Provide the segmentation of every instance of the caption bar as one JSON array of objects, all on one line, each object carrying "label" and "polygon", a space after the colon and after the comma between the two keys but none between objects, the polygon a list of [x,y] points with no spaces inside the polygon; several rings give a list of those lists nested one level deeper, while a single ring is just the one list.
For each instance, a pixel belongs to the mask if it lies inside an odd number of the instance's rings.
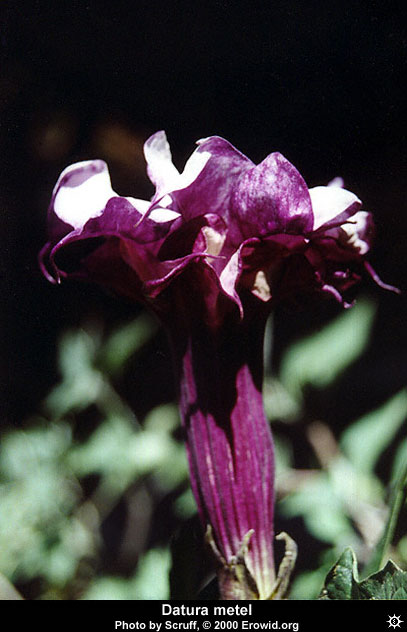
[{"label": "caption bar", "polygon": [[[259,621],[252,620],[253,612],[252,604],[243,605],[237,604],[233,605],[189,606],[183,604],[178,606],[167,603],[161,603],[161,620],[135,621],[115,620],[113,629],[119,632],[138,630],[147,630],[157,632],[162,632],[166,630],[194,630],[198,632],[212,630],[216,631],[225,630],[288,630],[294,632],[299,632],[299,621],[281,621],[277,620]],[[183,620],[176,620],[181,616]]]}]

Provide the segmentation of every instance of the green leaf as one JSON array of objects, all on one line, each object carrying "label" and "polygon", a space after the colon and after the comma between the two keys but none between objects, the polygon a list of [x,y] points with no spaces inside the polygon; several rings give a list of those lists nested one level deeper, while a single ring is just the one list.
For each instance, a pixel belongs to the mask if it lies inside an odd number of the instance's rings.
[{"label": "green leaf", "polygon": [[407,572],[402,570],[390,560],[382,570],[359,582],[358,578],[356,557],[352,549],[347,548],[328,574],[319,599],[324,600],[392,600],[407,599]]},{"label": "green leaf", "polygon": [[134,576],[127,579],[119,577],[107,576],[100,577],[94,581],[81,598],[83,600],[164,600],[169,598],[169,574],[171,562],[171,558],[169,548],[155,548],[146,552],[139,562],[136,573]]},{"label": "green leaf", "polygon": [[382,570],[366,579],[360,583],[359,588],[360,595],[359,599],[370,600],[392,600],[407,599],[407,572],[402,570],[390,560]]},{"label": "green leaf", "polygon": [[137,319],[113,332],[104,344],[100,351],[98,363],[102,370],[115,375],[121,371],[130,357],[144,345],[153,335],[156,332],[157,326],[154,320],[146,314],[142,314]]},{"label": "green leaf", "polygon": [[51,392],[46,399],[45,403],[46,409],[53,417],[59,418],[71,411],[82,410],[97,400],[104,386],[103,376],[94,367],[94,357],[97,345],[96,338],[83,330],[67,332],[60,341],[59,356],[59,364],[62,380]]},{"label": "green leaf", "polygon": [[358,599],[357,584],[355,577],[357,574],[357,563],[355,555],[351,548],[347,548],[343,553],[337,562],[329,572],[325,581],[324,587],[319,598],[325,600],[345,600]]},{"label": "green leaf", "polygon": [[388,446],[399,429],[405,421],[407,414],[407,390],[403,389],[379,408],[368,414],[350,426],[342,435],[340,445],[342,450],[357,470],[367,473],[372,472],[377,460],[384,450]]},{"label": "green leaf", "polygon": [[168,599],[169,595],[169,575],[171,564],[171,556],[169,548],[154,548],[145,553],[138,566],[137,573],[133,584],[134,594],[134,599],[141,600],[159,600]]},{"label": "green leaf", "polygon": [[45,425],[41,422],[25,429],[11,432],[4,437],[0,453],[0,571],[14,582],[39,577],[60,587],[73,580],[79,561],[91,552],[93,544],[93,533],[73,515],[80,499],[81,491],[77,481],[73,476],[66,463],[66,455],[71,446],[72,439],[69,427],[63,423]]},{"label": "green leaf", "polygon": [[283,383],[289,391],[298,397],[305,385],[309,384],[317,388],[324,388],[330,384],[350,365],[361,355],[369,339],[374,317],[375,309],[372,303],[366,300],[361,300],[354,308],[345,312],[320,331],[305,339],[293,344],[286,353],[281,366],[280,376]]},{"label": "green leaf", "polygon": [[172,431],[179,423],[175,406],[163,405],[150,412],[142,428],[137,429],[131,426],[125,418],[118,416],[107,418],[92,434],[88,441],[71,449],[68,459],[69,464],[77,475],[83,476],[99,472],[102,476],[103,491],[109,496],[121,494],[133,482],[142,477],[152,474],[160,489],[167,492],[173,489],[181,482],[187,478],[187,463],[184,446],[173,438]]},{"label": "green leaf", "polygon": [[299,490],[290,494],[280,501],[279,510],[283,515],[289,517],[302,516],[309,531],[315,537],[324,542],[337,545],[343,545],[350,542],[355,544],[355,536],[351,523],[344,511],[343,500],[341,495],[335,487],[331,475],[325,471],[304,482]]},{"label": "green leaf", "polygon": [[384,563],[388,549],[392,542],[393,537],[397,524],[401,508],[407,497],[407,447],[404,443],[398,453],[394,470],[391,486],[390,506],[389,515],[383,533],[375,549],[374,554],[364,570],[364,574],[368,575],[378,570]]},{"label": "green leaf", "polygon": [[280,381],[266,374],[263,385],[263,401],[266,414],[269,421],[279,420],[287,422],[292,422],[297,420],[300,416],[301,408],[297,400],[288,391]]}]

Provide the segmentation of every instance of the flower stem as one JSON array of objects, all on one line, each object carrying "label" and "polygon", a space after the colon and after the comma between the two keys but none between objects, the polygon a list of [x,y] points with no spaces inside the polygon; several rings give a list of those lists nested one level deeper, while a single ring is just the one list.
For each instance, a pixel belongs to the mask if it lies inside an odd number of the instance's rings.
[{"label": "flower stem", "polygon": [[274,456],[272,436],[264,411],[262,397],[263,355],[262,349],[266,317],[258,312],[240,321],[235,314],[225,319],[220,327],[212,328],[199,319],[177,321],[177,327],[171,327],[170,332],[179,382],[179,402],[190,468],[192,487],[204,529],[209,527],[211,544],[218,558],[221,598],[230,599],[267,598],[271,593],[275,578],[273,554]]}]

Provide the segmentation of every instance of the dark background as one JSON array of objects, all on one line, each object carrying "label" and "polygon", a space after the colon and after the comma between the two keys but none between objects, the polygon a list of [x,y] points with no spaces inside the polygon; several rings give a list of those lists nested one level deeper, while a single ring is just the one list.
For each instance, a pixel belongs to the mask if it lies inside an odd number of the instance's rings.
[{"label": "dark background", "polygon": [[[310,186],[324,184],[336,175],[343,175],[348,188],[358,194],[376,218],[377,236],[370,260],[385,281],[405,288],[406,192],[406,35],[401,2],[237,2],[133,1],[98,2],[94,1],[1,2],[0,134],[1,275],[2,327],[1,424],[17,426],[34,410],[57,379],[56,342],[62,329],[80,324],[84,318],[99,315],[107,327],[132,319],[135,308],[104,294],[103,290],[68,283],[62,288],[53,287],[42,278],[37,265],[37,253],[46,240],[46,207],[60,170],[75,160],[99,157],[109,161],[114,188],[123,195],[148,196],[153,191],[144,173],[142,142],[157,129],[166,129],[177,165],[181,167],[197,139],[214,133],[225,137],[257,163],[276,149],[296,165]],[[370,348],[344,384],[348,386],[333,413],[340,420],[342,412],[351,404],[358,413],[384,401],[406,383],[406,300],[366,283],[365,288],[378,304],[378,315]],[[291,339],[313,330],[340,310],[331,301],[296,311],[279,310],[275,319],[275,367],[283,349]],[[164,400],[173,396],[164,353],[161,367],[154,359],[143,366],[146,391],[161,370],[165,377],[160,397]]]}]

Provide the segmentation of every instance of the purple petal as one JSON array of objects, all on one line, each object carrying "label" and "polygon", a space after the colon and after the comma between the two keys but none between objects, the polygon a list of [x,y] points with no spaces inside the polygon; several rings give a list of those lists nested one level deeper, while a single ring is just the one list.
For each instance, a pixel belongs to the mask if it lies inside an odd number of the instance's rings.
[{"label": "purple petal", "polygon": [[195,181],[199,174],[203,169],[210,156],[209,153],[202,151],[195,151],[186,163],[183,173],[181,175],[173,164],[170,148],[166,135],[164,131],[159,131],[150,137],[146,142],[144,146],[144,152],[147,164],[147,172],[151,181],[156,185],[156,192],[153,200],[160,200],[172,191],[183,189]]},{"label": "purple petal", "polygon": [[155,242],[155,251],[163,239],[168,233],[174,222],[178,219],[179,215],[168,209],[156,208],[150,213],[145,213],[145,209],[150,206],[147,202],[117,196],[110,199],[101,215],[88,221],[81,233],[82,237],[109,236],[114,236],[131,239],[140,244]]},{"label": "purple petal", "polygon": [[243,308],[241,300],[237,291],[237,287],[241,272],[241,257],[239,249],[230,258],[227,264],[222,271],[219,278],[222,289],[225,294],[234,300],[237,305],[238,305],[241,318],[243,318]]},{"label": "purple petal", "polygon": [[[164,239],[170,232],[179,215],[168,209],[156,208],[144,218],[150,203],[140,200],[115,196],[109,199],[101,212],[90,217],[84,225],[79,224],[77,228],[69,232],[54,245],[52,241],[40,254],[40,265],[47,278],[51,276],[57,280],[68,274],[64,265],[68,260],[70,274],[83,269],[84,265],[83,259],[87,256],[85,249],[85,244],[88,240],[91,246],[99,238],[110,241],[114,238],[133,244],[133,249],[139,249],[139,258],[149,258],[149,272],[153,273],[152,263]],[[86,195],[82,198],[80,194],[83,190],[79,184],[75,193],[78,205],[85,209]],[[83,247],[74,249],[72,245],[79,242],[83,243]],[[82,212],[82,219],[87,215]],[[66,252],[64,258],[60,257]]]},{"label": "purple petal", "polygon": [[386,290],[391,291],[397,294],[401,294],[401,290],[398,288],[394,286],[384,283],[376,272],[370,264],[366,261],[365,260],[364,265],[365,269],[379,287]]},{"label": "purple petal", "polygon": [[216,215],[210,214],[197,217],[185,222],[177,222],[176,229],[170,233],[163,243],[158,254],[160,260],[171,259],[176,259],[189,253],[204,252],[215,257],[220,254],[226,235],[227,229],[225,224],[221,218]]},{"label": "purple petal", "polygon": [[220,215],[229,225],[230,205],[230,198],[239,176],[250,168],[254,164],[224,139],[215,136],[199,141],[199,148],[193,153],[197,155],[204,154],[208,157],[204,167],[197,177],[189,186],[178,191],[174,191],[173,195],[184,218],[188,219],[209,213]]},{"label": "purple petal", "polygon": [[292,164],[279,153],[272,153],[263,162],[247,171],[240,179],[233,195],[231,212],[234,223],[238,225],[243,238],[268,236],[274,233],[285,233],[300,234],[311,230],[313,222],[312,208],[307,186],[302,177]]},{"label": "purple petal", "polygon": [[282,293],[277,286],[282,284],[278,281],[282,266],[286,265],[286,260],[295,254],[304,251],[308,242],[302,235],[277,234],[264,239],[252,238],[243,242],[239,248],[232,256],[220,274],[221,288],[240,305],[238,290],[243,287],[248,289],[263,302],[267,302],[273,297],[275,292]]},{"label": "purple petal", "polygon": [[363,256],[369,251],[374,232],[374,226],[371,214],[364,211],[359,211],[351,216],[351,217],[340,225],[330,229],[317,231],[312,238],[313,243],[317,244],[319,249],[324,252],[328,258],[340,261],[350,261],[358,259]]},{"label": "purple petal", "polygon": [[[83,274],[87,263],[121,256],[124,265],[132,269],[148,296],[157,296],[182,272],[191,269],[201,284],[208,283],[211,289],[201,288],[213,304],[221,294],[237,305],[243,318],[241,291],[248,289],[262,301],[289,293],[282,291],[283,279],[287,289],[308,284],[313,288],[332,287],[341,293],[346,283],[334,274],[348,275],[347,285],[354,283],[357,277],[347,270],[349,266],[359,267],[371,244],[373,225],[370,214],[360,211],[361,201],[352,193],[344,189],[342,180],[335,180],[326,187],[315,187],[309,191],[297,169],[279,153],[273,153],[257,166],[224,139],[215,136],[199,141],[182,174],[174,167],[165,133],[161,131],[149,137],[144,148],[149,176],[157,188],[152,202],[119,196],[113,191],[106,163],[99,160],[78,163],[65,169],[55,186],[49,211],[50,240],[40,255],[40,265],[46,277],[56,279],[73,274]],[[305,266],[303,275],[296,267],[300,259]]]}]

